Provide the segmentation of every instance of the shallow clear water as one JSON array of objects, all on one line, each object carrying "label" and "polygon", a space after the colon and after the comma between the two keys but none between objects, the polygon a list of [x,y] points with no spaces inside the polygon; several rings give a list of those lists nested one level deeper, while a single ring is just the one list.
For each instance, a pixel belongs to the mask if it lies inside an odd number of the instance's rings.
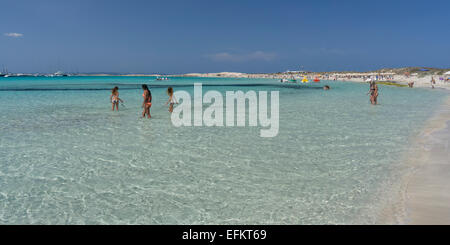
[{"label": "shallow clear water", "polygon": [[[446,94],[438,91],[380,86],[379,106],[371,106],[366,95],[368,84],[323,81],[319,84],[283,85],[274,80],[210,78],[175,78],[169,81],[159,81],[146,77],[68,77],[64,78],[0,78],[0,223],[5,224],[344,224],[369,224],[375,222],[384,183],[394,176],[399,164],[398,160],[406,149],[410,138],[418,133]],[[280,128],[278,136],[273,138],[259,138],[260,127],[173,127],[164,102],[168,99],[164,89],[170,84],[177,90],[193,91],[193,82],[203,82],[203,92],[214,89],[223,93],[228,90],[280,90]],[[153,96],[152,119],[140,119],[142,92],[139,88],[142,82],[150,84]],[[120,87],[120,97],[126,102],[119,112],[112,112],[109,101],[110,89],[116,85]],[[333,88],[329,92],[319,89],[327,83]]]}]

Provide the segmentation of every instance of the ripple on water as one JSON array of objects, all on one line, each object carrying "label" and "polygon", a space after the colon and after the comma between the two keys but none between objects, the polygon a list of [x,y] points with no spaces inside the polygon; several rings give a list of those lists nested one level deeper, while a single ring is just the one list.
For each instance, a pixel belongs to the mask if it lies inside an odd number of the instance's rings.
[{"label": "ripple on water", "polygon": [[[381,184],[397,169],[396,161],[408,144],[409,137],[414,134],[431,114],[433,106],[440,103],[441,92],[382,87],[381,106],[373,107],[366,102],[367,85],[331,82],[332,90],[279,87],[270,80],[254,82],[251,86],[216,86],[203,89],[230,90],[259,90],[276,89],[280,91],[280,132],[276,138],[259,138],[259,128],[239,127],[172,127],[164,102],[166,98],[164,88],[153,88],[152,120],[139,119],[141,98],[140,90],[130,88],[120,92],[126,104],[119,113],[109,111],[109,90],[77,91],[0,91],[2,98],[10,103],[0,109],[0,223],[5,224],[365,224],[374,222],[379,190],[384,188]],[[174,81],[188,86],[176,88],[191,90],[192,79]],[[104,78],[94,78],[97,86],[115,82]],[[26,98],[31,95],[39,101],[33,104]],[[136,84],[132,79],[119,82]]]}]

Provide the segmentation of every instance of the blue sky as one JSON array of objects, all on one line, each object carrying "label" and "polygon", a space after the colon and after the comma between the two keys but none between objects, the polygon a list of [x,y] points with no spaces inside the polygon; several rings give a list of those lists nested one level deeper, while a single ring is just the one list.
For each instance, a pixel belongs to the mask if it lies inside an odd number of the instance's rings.
[{"label": "blue sky", "polygon": [[65,0],[45,1],[2,0],[0,19],[0,65],[6,65],[11,72],[53,72],[60,70],[71,72],[177,73],[234,71],[241,72],[273,72],[297,69],[301,66],[305,69],[315,71],[346,70],[370,70],[385,67],[424,66],[450,68],[450,0],[408,1],[399,0],[355,1],[338,0],[294,1],[233,1],[192,1],[188,0],[172,1]]}]

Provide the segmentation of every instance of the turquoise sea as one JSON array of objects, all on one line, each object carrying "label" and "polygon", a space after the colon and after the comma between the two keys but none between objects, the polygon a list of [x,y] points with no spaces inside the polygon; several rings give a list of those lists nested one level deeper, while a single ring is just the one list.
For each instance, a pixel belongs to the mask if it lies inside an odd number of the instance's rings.
[{"label": "turquoise sea", "polygon": [[[402,88],[380,85],[379,106],[371,106],[367,94],[368,84],[325,81],[300,85],[283,84],[271,79],[191,78],[173,78],[168,81],[156,81],[151,77],[97,77],[19,78],[0,78],[0,224],[370,224],[375,223],[386,194],[404,167],[400,160],[412,140],[420,131],[447,94],[439,90]],[[259,137],[260,127],[173,127],[165,104],[167,86],[192,93],[194,81],[203,83],[203,93],[209,90],[228,91],[280,91],[280,125],[278,137],[270,138]],[[152,119],[140,119],[142,98],[141,83],[149,84],[153,96]],[[120,97],[126,102],[119,112],[112,112],[109,100],[110,92],[113,86],[119,86]],[[320,88],[327,83],[332,89],[326,92]]]}]

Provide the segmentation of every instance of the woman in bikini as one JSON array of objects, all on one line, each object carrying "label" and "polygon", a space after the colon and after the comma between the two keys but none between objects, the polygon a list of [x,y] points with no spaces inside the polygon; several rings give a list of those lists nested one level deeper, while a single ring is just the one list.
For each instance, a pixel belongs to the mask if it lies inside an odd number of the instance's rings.
[{"label": "woman in bikini", "polygon": [[112,110],[114,111],[115,107],[118,112],[119,108],[119,101],[123,103],[123,100],[119,98],[119,94],[118,89],[119,89],[117,86],[112,89],[112,93],[110,97],[110,100],[112,104]]},{"label": "woman in bikini", "polygon": [[377,102],[377,98],[379,94],[378,91],[378,86],[375,81],[373,84],[373,101],[374,103],[372,104],[376,105],[378,104]]},{"label": "woman in bikini", "polygon": [[152,96],[150,91],[147,86],[148,85],[143,84],[142,86],[143,92],[144,90],[142,97],[143,95],[144,100],[143,101],[142,107],[144,108],[142,115],[142,117],[146,117],[144,116],[147,115],[147,118],[151,118],[150,112],[150,108],[152,104],[151,102],[152,100]]},{"label": "woman in bikini", "polygon": [[377,93],[376,89],[377,91],[376,85],[374,81],[370,81],[370,89],[368,93],[366,94],[370,94],[370,101],[372,105],[375,105],[376,103],[376,99],[375,94]]}]

